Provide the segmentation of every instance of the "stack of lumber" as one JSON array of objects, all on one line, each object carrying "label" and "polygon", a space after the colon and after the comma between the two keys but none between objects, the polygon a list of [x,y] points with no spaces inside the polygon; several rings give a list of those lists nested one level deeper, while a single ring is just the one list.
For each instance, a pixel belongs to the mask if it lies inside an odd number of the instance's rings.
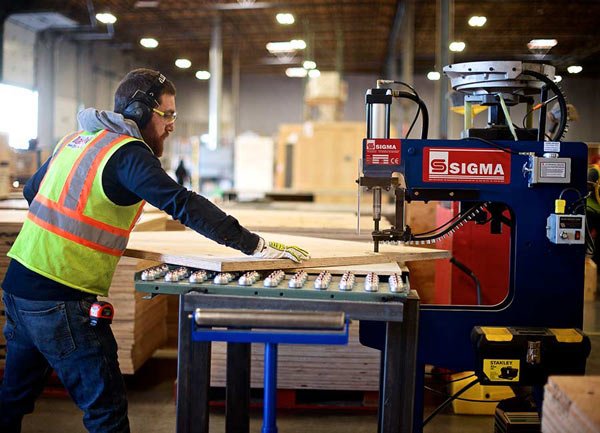
[{"label": "stack of lumber", "polygon": [[123,374],[132,374],[160,347],[165,343],[167,336],[166,324],[167,306],[167,299],[163,296],[158,296],[150,300],[143,298],[143,294],[134,290],[134,275],[136,271],[155,265],[157,263],[123,257],[119,263],[107,299],[114,306],[115,312],[112,329],[118,344],[119,363]]},{"label": "stack of lumber", "polygon": [[600,433],[600,385],[600,376],[551,376],[545,386],[542,416],[542,433]]},{"label": "stack of lumber", "polygon": [[[353,322],[350,327],[350,336],[348,344],[344,346],[330,345],[290,345],[282,344],[278,346],[277,384],[279,389],[312,389],[337,390],[375,391],[379,389],[380,351],[361,345],[358,339],[358,322]],[[226,343],[213,343],[211,361],[211,386],[225,387],[226,381]],[[251,386],[255,388],[263,388],[264,350],[264,344],[252,344],[251,359]]]},{"label": "stack of lumber", "polygon": [[[134,291],[134,272],[154,264],[124,257],[118,265],[108,299],[116,308],[116,317],[113,323],[113,329],[119,348],[119,357],[122,370],[124,374],[133,374],[152,354],[156,349],[163,345],[166,340],[166,325],[167,303],[166,299],[159,297],[149,301],[142,299],[142,295]],[[14,242],[21,228],[26,216],[26,210],[0,210],[0,279],[3,279],[10,259],[5,255]],[[165,214],[143,214],[134,230],[164,229],[166,218]],[[0,331],[0,367],[3,363],[5,343],[3,335]],[[0,326],[4,325],[4,311],[0,296]]]},{"label": "stack of lumber", "polygon": [[[0,281],[3,281],[8,265],[10,259],[6,255],[13,244],[20,230],[26,214],[25,210],[0,210]],[[4,364],[6,343],[3,332],[0,331],[0,369]],[[0,288],[0,330],[4,328],[5,321],[4,306],[2,300],[2,291]]]}]

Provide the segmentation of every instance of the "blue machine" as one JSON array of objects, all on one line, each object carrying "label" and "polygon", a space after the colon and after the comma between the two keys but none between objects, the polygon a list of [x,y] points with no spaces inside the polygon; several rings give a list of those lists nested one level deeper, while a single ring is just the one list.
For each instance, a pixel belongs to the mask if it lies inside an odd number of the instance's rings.
[{"label": "blue machine", "polygon": [[[489,105],[490,120],[485,130],[467,128],[460,140],[427,140],[425,116],[422,139],[390,139],[390,107],[393,97],[408,93],[378,87],[367,91],[367,137],[363,143],[362,175],[358,184],[373,192],[374,244],[377,252],[379,242],[386,241],[420,245],[448,235],[470,220],[489,225],[491,234],[510,229],[510,251],[498,254],[510,254],[510,269],[508,295],[500,304],[491,306],[421,305],[419,326],[418,361],[415,420],[423,417],[422,381],[425,363],[460,371],[475,369],[475,353],[469,336],[474,326],[511,326],[565,328],[582,328],[585,243],[585,208],[587,160],[587,147],[584,143],[560,141],[565,128],[566,116],[564,97],[551,81],[555,69],[546,65],[515,62],[478,62],[445,67],[455,89],[466,93],[465,113],[473,102]],[[436,233],[416,234],[404,222],[404,204],[411,201],[460,201],[462,214]],[[541,94],[539,129],[545,134],[546,103],[557,98],[562,112],[561,124],[551,141],[544,141],[536,129],[514,129],[507,106],[525,102],[533,113],[532,93]],[[393,192],[396,200],[395,225],[389,229],[380,229],[381,197],[384,191]],[[383,346],[381,325],[371,322],[361,322],[361,343],[379,349]],[[422,432],[422,424],[416,421],[414,431]],[[398,180],[393,173],[400,173],[405,182]],[[554,91],[555,97],[548,98],[548,90]]]}]

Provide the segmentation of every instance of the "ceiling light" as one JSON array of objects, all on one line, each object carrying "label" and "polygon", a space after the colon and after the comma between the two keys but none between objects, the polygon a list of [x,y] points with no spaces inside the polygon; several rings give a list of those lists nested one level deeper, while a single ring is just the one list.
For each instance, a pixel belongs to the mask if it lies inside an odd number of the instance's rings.
[{"label": "ceiling light", "polygon": [[460,41],[453,41],[455,42],[451,42],[449,46],[450,51],[457,52],[461,52],[465,49],[466,45],[464,42]]},{"label": "ceiling light", "polygon": [[206,80],[210,79],[211,73],[205,70],[198,70],[195,75],[197,79],[202,80]]},{"label": "ceiling light", "polygon": [[485,16],[472,16],[468,21],[469,26],[474,27],[481,27],[486,23],[487,19]]},{"label": "ceiling light", "polygon": [[317,69],[312,69],[308,71],[308,74],[310,78],[315,78],[320,76],[321,74],[319,70]]},{"label": "ceiling light", "polygon": [[572,74],[576,74],[581,72],[583,68],[582,67],[582,66],[577,65],[574,65],[567,67],[567,71]]},{"label": "ceiling light", "polygon": [[269,52],[273,54],[278,53],[283,53],[290,52],[306,48],[306,43],[302,40],[292,40],[288,42],[270,42],[266,44],[266,48]]},{"label": "ceiling light", "polygon": [[527,47],[531,50],[548,50],[552,48],[557,45],[558,41],[555,39],[532,39],[527,45]]},{"label": "ceiling light", "polygon": [[558,75],[556,75],[555,74],[553,82],[558,83],[562,81],[562,76]]},{"label": "ceiling light", "polygon": [[134,3],[134,8],[154,8],[158,7],[160,1],[156,0],[139,0]]},{"label": "ceiling light", "polygon": [[180,59],[176,59],[175,64],[178,67],[184,69],[190,68],[192,64],[190,60],[185,58],[178,58]]},{"label": "ceiling light", "polygon": [[427,78],[430,80],[435,81],[440,80],[441,76],[441,75],[439,72],[435,71],[431,71],[427,73]]},{"label": "ceiling light", "polygon": [[290,25],[294,23],[295,21],[294,16],[290,13],[279,13],[276,15],[276,19],[280,24],[285,25]]},{"label": "ceiling light", "polygon": [[308,70],[312,70],[316,68],[316,62],[309,60],[305,60],[303,63],[303,68]]},{"label": "ceiling light", "polygon": [[159,44],[157,40],[153,38],[144,38],[140,39],[140,44],[146,48],[156,48]]},{"label": "ceiling light", "polygon": [[291,68],[287,68],[286,71],[286,76],[290,77],[294,77],[301,78],[306,77],[307,73],[307,70],[303,68],[297,67],[293,67]]},{"label": "ceiling light", "polygon": [[290,43],[294,49],[304,49],[306,48],[306,44],[304,40],[291,40]]},{"label": "ceiling light", "polygon": [[95,17],[99,21],[104,24],[113,24],[118,20],[115,16],[110,13],[105,12],[107,13],[97,13]]},{"label": "ceiling light", "polygon": [[270,42],[266,44],[266,49],[271,53],[282,53],[287,52],[294,51],[294,49],[291,44],[290,42]]}]

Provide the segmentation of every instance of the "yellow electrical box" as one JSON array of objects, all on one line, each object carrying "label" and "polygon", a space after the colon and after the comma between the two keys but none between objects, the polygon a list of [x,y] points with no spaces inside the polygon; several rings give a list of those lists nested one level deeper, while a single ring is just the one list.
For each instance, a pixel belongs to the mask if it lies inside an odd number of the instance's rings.
[{"label": "yellow electrical box", "polygon": [[[455,399],[452,403],[453,409],[456,414],[490,415],[494,415],[498,400],[514,397],[514,393],[509,386],[484,386],[477,384],[462,394],[458,398],[470,400],[480,400],[476,402]],[[473,371],[467,371],[452,375],[450,379],[454,380],[473,375],[473,376],[467,379],[453,382],[448,385],[448,391],[450,395],[454,395],[469,383],[477,379]]]}]

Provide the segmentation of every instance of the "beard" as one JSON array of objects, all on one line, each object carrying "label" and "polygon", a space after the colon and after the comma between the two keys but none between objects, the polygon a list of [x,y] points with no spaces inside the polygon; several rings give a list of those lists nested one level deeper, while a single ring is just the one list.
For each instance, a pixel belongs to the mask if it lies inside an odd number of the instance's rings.
[{"label": "beard", "polygon": [[142,136],[145,142],[152,150],[155,156],[159,158],[163,155],[164,149],[164,142],[170,133],[166,132],[161,135],[149,133],[143,134],[142,132]]}]

